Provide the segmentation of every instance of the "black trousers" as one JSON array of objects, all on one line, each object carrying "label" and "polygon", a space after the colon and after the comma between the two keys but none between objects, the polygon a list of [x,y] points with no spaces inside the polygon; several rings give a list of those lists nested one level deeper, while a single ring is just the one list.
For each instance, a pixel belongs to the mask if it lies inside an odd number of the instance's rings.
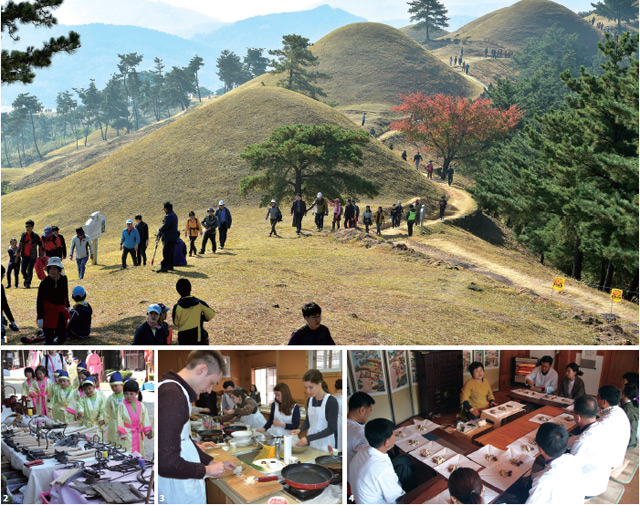
[{"label": "black trousers", "polygon": [[317,228],[321,230],[323,229],[323,223],[325,214],[323,213],[317,213],[315,217],[315,223]]},{"label": "black trousers", "polygon": [[161,269],[166,270],[173,270],[174,258],[174,253],[176,241],[165,241],[163,244],[163,258],[161,264]]},{"label": "black trousers", "polygon": [[197,254],[197,249],[195,245],[195,241],[197,238],[197,236],[191,236],[190,238],[189,236],[190,241],[190,245],[189,254]]},{"label": "black trousers", "polygon": [[407,222],[408,230],[408,236],[412,236],[413,234],[413,228],[415,221],[408,220]]},{"label": "black trousers", "polygon": [[294,221],[296,229],[296,232],[299,234],[301,231],[301,226],[304,213],[294,213]]},{"label": "black trousers", "polygon": [[278,221],[277,219],[270,219],[271,226],[271,230],[270,234],[274,234],[277,235],[276,228]]},{"label": "black trousers", "polygon": [[203,236],[202,246],[201,247],[200,254],[204,254],[205,253],[207,241],[210,240],[212,244],[212,250],[215,254],[217,248],[216,245],[216,238],[215,229],[212,231],[206,231]]},{"label": "black trousers", "polygon": [[136,252],[135,248],[129,248],[123,247],[122,258],[122,268],[126,268],[127,264],[126,266],[127,255],[130,254],[133,262],[133,265],[136,266],[138,265],[136,256]]},{"label": "black trousers", "polygon": [[[45,337],[45,345],[60,345],[65,343],[67,338],[67,325],[66,320],[62,314],[59,314],[58,319],[58,323],[56,328],[43,328],[43,332]],[[55,341],[56,337],[59,340]]]},{"label": "black trousers", "polygon": [[227,236],[227,230],[228,230],[226,222],[224,223],[220,223],[219,226],[219,235],[220,247],[223,248],[226,242]]},{"label": "black trousers", "polygon": [[334,230],[337,225],[338,230],[339,228],[340,230],[340,225],[341,219],[339,215],[337,217],[335,214],[332,223],[332,230]]},{"label": "black trousers", "polygon": [[15,287],[18,288],[18,282],[19,278],[18,278],[20,270],[20,258],[16,255],[11,263],[9,263],[8,268],[6,274],[7,282],[7,286],[11,286],[11,272],[14,271],[15,277]]},{"label": "black trousers", "polygon": [[136,255],[136,260],[138,265],[146,265],[146,259],[147,261],[146,252],[147,247],[146,244],[141,242],[138,247],[138,249]]},{"label": "black trousers", "polygon": [[29,287],[31,283],[33,275],[33,271],[35,264],[36,258],[32,258],[22,257],[21,264],[21,271],[23,278],[25,287]]},{"label": "black trousers", "polygon": [[418,484],[414,471],[413,465],[409,456],[405,455],[394,455],[389,453],[395,472],[398,477],[401,486],[406,493],[416,488]]}]

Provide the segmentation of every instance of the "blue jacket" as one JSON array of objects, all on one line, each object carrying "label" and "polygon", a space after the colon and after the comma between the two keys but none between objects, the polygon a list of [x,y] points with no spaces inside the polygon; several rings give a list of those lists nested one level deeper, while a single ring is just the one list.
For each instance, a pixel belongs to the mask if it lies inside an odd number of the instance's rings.
[{"label": "blue jacket", "polygon": [[172,210],[165,215],[162,226],[160,229],[162,241],[165,242],[177,241],[180,235],[178,228],[178,219],[176,214]]},{"label": "blue jacket", "polygon": [[[225,206],[224,210],[226,219],[227,228],[231,228],[232,220],[230,211]],[[218,223],[218,227],[222,222],[222,213],[219,207],[215,212],[215,218],[216,216]]]},{"label": "blue jacket", "polygon": [[125,248],[132,249],[136,247],[140,242],[140,238],[138,230],[134,226],[130,232],[125,228],[122,233],[121,241],[121,245],[124,245]]}]

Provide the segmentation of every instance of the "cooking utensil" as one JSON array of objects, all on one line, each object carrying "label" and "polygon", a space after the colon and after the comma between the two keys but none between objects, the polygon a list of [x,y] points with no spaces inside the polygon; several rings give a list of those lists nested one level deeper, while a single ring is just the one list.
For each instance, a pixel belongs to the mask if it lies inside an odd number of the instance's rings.
[{"label": "cooking utensil", "polygon": [[315,463],[322,466],[326,467],[332,470],[342,470],[342,457],[329,455],[323,455],[315,459]]},{"label": "cooking utensil", "polygon": [[317,490],[325,488],[330,484],[333,477],[332,473],[329,469],[319,465],[308,463],[297,463],[299,464],[289,465],[282,469],[281,474],[287,484],[297,489],[308,490]]}]

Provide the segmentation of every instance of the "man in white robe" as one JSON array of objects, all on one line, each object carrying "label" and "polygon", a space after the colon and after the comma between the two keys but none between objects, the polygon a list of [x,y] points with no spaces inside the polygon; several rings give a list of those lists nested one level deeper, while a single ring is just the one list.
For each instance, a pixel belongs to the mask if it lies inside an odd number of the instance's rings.
[{"label": "man in white robe", "polygon": [[540,365],[534,368],[532,372],[526,376],[525,381],[528,386],[535,390],[548,394],[554,394],[558,389],[558,373],[552,368],[553,360],[551,356],[545,355],[540,360]]}]

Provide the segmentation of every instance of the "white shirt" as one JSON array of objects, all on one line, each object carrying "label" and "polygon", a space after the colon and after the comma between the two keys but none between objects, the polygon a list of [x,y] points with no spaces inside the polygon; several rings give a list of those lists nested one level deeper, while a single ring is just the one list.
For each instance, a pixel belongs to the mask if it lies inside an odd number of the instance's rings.
[{"label": "white shirt", "polygon": [[397,499],[405,493],[394,470],[392,462],[387,454],[368,445],[360,448],[351,461],[351,472],[350,485],[355,498],[355,502],[359,504],[395,504]]},{"label": "white shirt", "polygon": [[230,410],[234,409],[235,405],[231,399],[230,395],[225,392],[223,395],[221,402],[221,407],[222,411]]},{"label": "white shirt", "polygon": [[583,504],[585,497],[583,475],[575,456],[568,454],[564,454],[547,464],[545,468],[532,476],[532,486],[526,504]]},{"label": "white shirt", "polygon": [[620,407],[616,405],[603,410],[600,414],[599,422],[605,427],[608,435],[608,449],[611,454],[613,467],[615,468],[623,463],[630,438],[630,423],[624,411]]},{"label": "white shirt", "polygon": [[571,450],[571,454],[575,456],[581,468],[584,478],[584,492],[586,496],[596,496],[605,492],[608,486],[609,479],[612,468],[617,465],[613,465],[614,455],[610,450],[611,437],[606,428],[600,423],[596,421],[588,427],[575,441]]},{"label": "white shirt", "polygon": [[534,370],[530,374],[526,376],[526,380],[531,380],[534,387],[543,387],[546,394],[551,394],[555,392],[558,388],[558,374],[552,367],[545,376],[542,372],[540,366],[534,368]]},{"label": "white shirt", "polygon": [[360,447],[369,445],[364,434],[364,425],[361,424],[347,417],[347,468],[349,473],[352,458],[354,457]]}]

